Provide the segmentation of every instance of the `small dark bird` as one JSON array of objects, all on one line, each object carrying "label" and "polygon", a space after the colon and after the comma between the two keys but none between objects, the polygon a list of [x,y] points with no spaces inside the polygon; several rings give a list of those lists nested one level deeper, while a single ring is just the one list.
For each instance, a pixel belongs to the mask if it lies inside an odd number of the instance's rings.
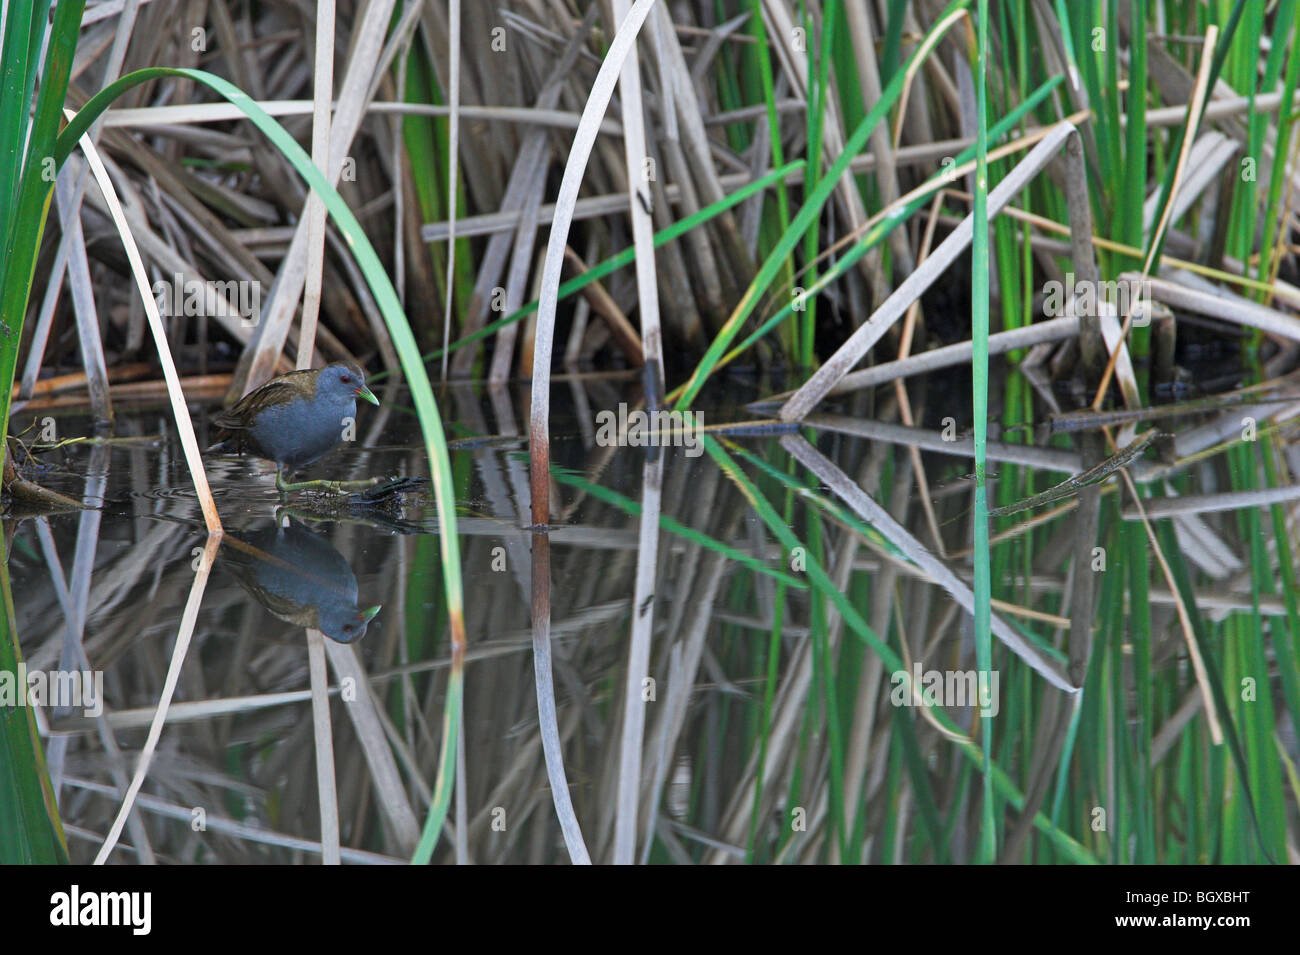
[{"label": "small dark bird", "polygon": [[346,361],[332,364],[320,369],[296,371],[274,378],[242,397],[236,404],[212,419],[219,428],[218,441],[210,450],[250,453],[275,462],[278,466],[276,484],[282,492],[331,482],[287,483],[284,474],[313,463],[336,446],[355,417],[357,396],[377,406],[380,402],[365,385],[364,374],[357,365]]}]

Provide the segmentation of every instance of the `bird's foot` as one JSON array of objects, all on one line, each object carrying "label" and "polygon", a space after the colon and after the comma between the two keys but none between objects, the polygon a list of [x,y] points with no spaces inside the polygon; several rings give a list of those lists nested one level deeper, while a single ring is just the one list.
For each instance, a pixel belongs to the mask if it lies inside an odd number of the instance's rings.
[{"label": "bird's foot", "polygon": [[404,494],[423,491],[430,484],[429,479],[421,477],[398,477],[394,476],[380,481],[358,493],[350,494],[350,501],[357,505],[389,504],[401,501]]},{"label": "bird's foot", "polygon": [[377,477],[353,481],[312,480],[297,482],[291,482],[285,481],[282,472],[277,472],[276,485],[278,490],[284,493],[303,490],[322,491],[339,494],[349,493],[356,490],[373,487],[384,479]]}]

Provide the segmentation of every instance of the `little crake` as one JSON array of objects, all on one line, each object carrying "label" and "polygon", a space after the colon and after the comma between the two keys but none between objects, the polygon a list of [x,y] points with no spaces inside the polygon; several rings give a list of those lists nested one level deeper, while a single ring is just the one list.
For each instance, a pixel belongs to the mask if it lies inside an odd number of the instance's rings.
[{"label": "little crake", "polygon": [[377,406],[379,401],[366,386],[362,369],[350,362],[338,362],[321,369],[296,371],[275,378],[245,395],[233,406],[215,417],[214,422],[219,428],[217,449],[253,454],[277,463],[277,488],[287,491],[324,482],[286,483],[284,474],[313,463],[330,451],[341,441],[348,426],[355,418],[357,396]]}]

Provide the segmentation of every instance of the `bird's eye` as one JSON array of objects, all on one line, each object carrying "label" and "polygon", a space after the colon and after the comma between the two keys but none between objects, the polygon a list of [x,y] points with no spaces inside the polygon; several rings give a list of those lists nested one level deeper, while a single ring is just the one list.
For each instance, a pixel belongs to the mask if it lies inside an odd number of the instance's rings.
[{"label": "bird's eye", "polygon": [[346,374],[341,376],[340,381],[343,383],[350,383],[352,380],[350,376]]},{"label": "bird's eye", "polygon": [[353,625],[349,624],[344,624],[343,628],[345,632],[349,632],[353,630]]}]

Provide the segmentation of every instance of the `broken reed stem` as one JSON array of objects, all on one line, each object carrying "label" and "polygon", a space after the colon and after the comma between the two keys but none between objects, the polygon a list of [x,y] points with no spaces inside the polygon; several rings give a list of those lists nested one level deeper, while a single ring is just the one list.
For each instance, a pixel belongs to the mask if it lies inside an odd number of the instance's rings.
[{"label": "broken reed stem", "polygon": [[[193,426],[158,308],[141,256],[112,183],[95,147],[86,133],[79,142],[121,238],[155,342],[179,436],[203,514],[208,533],[220,539],[222,527],[207,479]],[[65,114],[70,121],[75,114],[65,108]]]},{"label": "broken reed stem", "polygon": [[[628,653],[615,820],[613,863],[630,866],[635,860],[639,800],[642,782],[642,754],[646,706],[643,684],[648,672],[653,631],[661,496],[664,470],[664,454],[656,447],[648,450],[643,467],[643,498],[634,589],[634,605]],[[652,412],[660,406],[664,389],[660,319],[649,186],[639,57],[634,42],[622,66],[619,83],[624,133],[626,173],[630,190],[636,196],[629,201],[635,251],[635,268],[644,355],[644,379],[647,402]],[[612,0],[615,21],[624,21],[630,9],[630,0]],[[674,109],[671,103],[664,103],[664,110]]]},{"label": "broken reed stem", "polygon": [[[782,407],[779,414],[784,421],[801,421],[863,357],[908,308],[928,289],[969,246],[973,238],[974,218],[971,214],[946,238],[928,259],[903,281],[868,321],[864,322]],[[994,217],[1047,164],[1069,135],[1078,133],[1069,121],[1057,124],[999,184],[988,196],[988,215]]]},{"label": "broken reed stem", "polygon": [[448,253],[446,273],[446,289],[441,373],[443,384],[447,381],[449,354],[448,349],[454,298],[455,253],[456,238],[459,135],[460,101],[460,48],[461,14],[460,0],[450,0],[448,24],[450,73],[448,82],[449,94],[448,171],[447,225]]},{"label": "broken reed stem", "polygon": [[[1170,190],[1161,217],[1146,254],[1141,276],[1144,282],[1150,275],[1157,253],[1170,222],[1174,201],[1182,182],[1188,157],[1200,122],[1209,82],[1209,76],[1218,35],[1218,25],[1211,24],[1207,29],[1203,45],[1203,52],[1195,88],[1187,113],[1188,119]],[[1112,351],[1092,403],[1093,410],[1100,410],[1123,345],[1131,328],[1134,310],[1130,309],[1124,320],[1117,347]]]},{"label": "broken reed stem", "polygon": [[1121,469],[1120,473],[1127,487],[1148,536],[1148,540],[1155,555],[1174,599],[1174,603],[1200,692],[1212,741],[1216,746],[1223,743],[1223,734],[1204,662],[1197,645],[1190,617],[1183,596],[1176,586],[1171,569],[1168,564],[1132,478],[1126,469]]},{"label": "broken reed stem", "polygon": [[[321,0],[317,7],[312,134],[312,161],[324,174],[328,173],[332,100],[335,23],[335,0]],[[326,210],[323,199],[315,189],[310,189],[307,201],[307,261],[300,330],[295,367],[299,370],[310,369],[318,322],[323,280]]]},{"label": "broken reed stem", "polygon": [[[946,559],[946,554],[937,518],[930,496],[929,484],[920,449],[915,446],[909,446],[908,451],[911,458],[919,496],[936,551],[941,559]],[[899,359],[904,360],[909,356],[920,309],[920,299],[916,299],[908,310],[904,323],[899,348]],[[906,385],[902,378],[896,378],[894,382],[901,420],[906,427],[915,427],[915,422]],[[917,264],[924,262],[930,252],[935,231],[936,217],[932,215],[926,225]],[[936,212],[942,201],[942,192],[933,197],[932,210]]]},{"label": "broken reed stem", "polygon": [[[618,28],[591,89],[567,159],[557,199],[543,267],[533,351],[530,414],[530,484],[534,538],[534,567],[532,586],[534,642],[539,719],[555,720],[554,693],[549,667],[550,594],[549,541],[546,535],[550,510],[550,457],[549,424],[550,370],[559,287],[566,245],[581,182],[599,129],[623,65],[632,50],[637,35],[655,0],[637,0]],[[555,745],[544,747],[555,805],[570,856],[575,863],[591,861],[574,817],[556,734]]]}]

